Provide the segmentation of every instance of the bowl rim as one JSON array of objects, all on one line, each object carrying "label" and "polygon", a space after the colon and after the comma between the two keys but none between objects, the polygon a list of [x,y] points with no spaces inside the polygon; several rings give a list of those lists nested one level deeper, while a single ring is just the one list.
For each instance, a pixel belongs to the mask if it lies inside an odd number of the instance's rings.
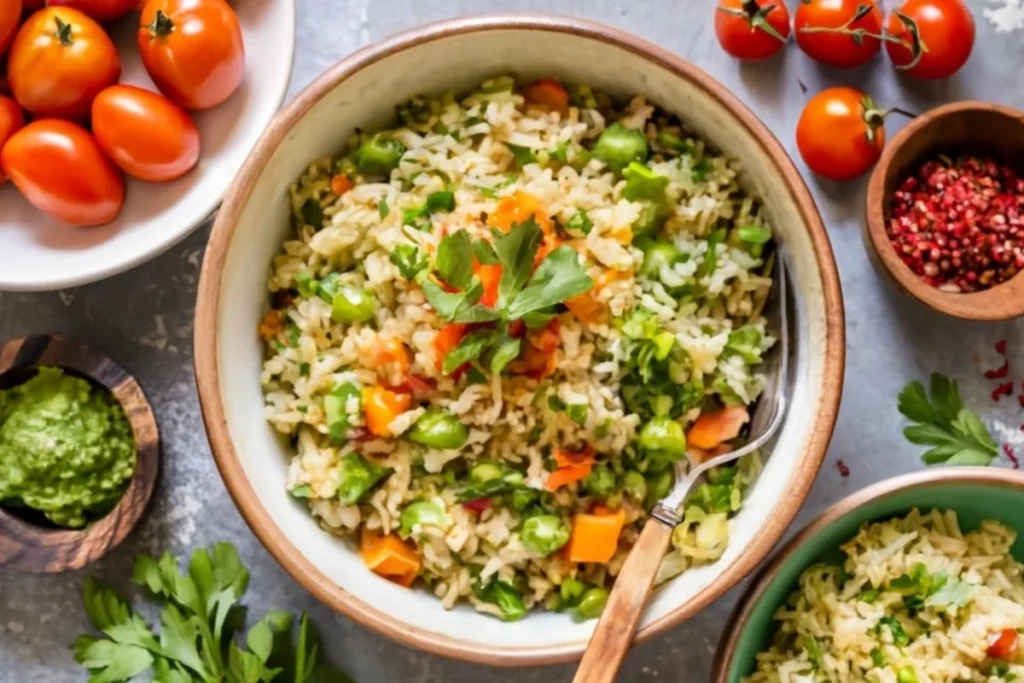
[{"label": "bowl rim", "polygon": [[632,53],[696,85],[724,107],[749,131],[780,172],[809,232],[819,268],[825,308],[825,356],[822,393],[805,452],[791,472],[791,489],[759,527],[753,542],[710,583],[692,596],[686,603],[638,631],[637,642],[643,642],[694,615],[749,574],[769,552],[791,522],[808,493],[825,456],[839,408],[845,365],[845,320],[838,273],[828,235],[809,190],[781,144],[751,110],[703,70],[672,53],[624,31],[587,20],[552,14],[530,13],[475,14],[431,23],[399,33],[363,48],[338,61],[308,85],[273,121],[249,156],[228,193],[213,228],[201,272],[195,321],[195,368],[201,409],[215,461],[230,495],[251,530],[292,578],[333,610],[397,642],[442,656],[497,666],[550,665],[579,659],[587,644],[587,639],[541,647],[487,647],[432,633],[390,617],[334,583],[304,558],[277,526],[245,476],[229,433],[219,385],[217,328],[223,268],[241,207],[248,201],[253,183],[290,130],[323,96],[358,71],[396,53],[431,42],[465,34],[511,30],[557,32],[603,42]]},{"label": "bowl rim", "polygon": [[741,636],[752,613],[789,558],[826,528],[847,515],[872,502],[904,491],[946,484],[980,484],[1024,490],[1024,471],[1003,468],[972,466],[954,467],[912,472],[892,477],[870,485],[851,494],[830,506],[804,526],[770,558],[754,577],[727,620],[713,660],[710,681],[714,683],[727,683],[729,673]]},{"label": "bowl rim", "polygon": [[871,250],[897,287],[921,303],[941,313],[965,320],[990,321],[1008,320],[1024,315],[1024,270],[1005,282],[982,291],[970,293],[945,292],[925,283],[905,264],[892,247],[887,237],[886,222],[887,205],[890,199],[885,188],[886,178],[898,152],[916,136],[942,119],[953,118],[969,113],[985,112],[1014,121],[1024,130],[1024,112],[1008,106],[979,100],[966,100],[943,105],[924,112],[901,129],[887,144],[869,179],[865,196],[865,217],[864,226]]}]

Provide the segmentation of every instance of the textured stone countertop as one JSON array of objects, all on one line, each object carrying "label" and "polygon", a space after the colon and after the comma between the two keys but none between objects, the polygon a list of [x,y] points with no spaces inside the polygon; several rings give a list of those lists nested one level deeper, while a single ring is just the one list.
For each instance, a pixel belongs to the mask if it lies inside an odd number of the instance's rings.
[{"label": "textured stone countertop", "polygon": [[[357,626],[320,605],[283,572],[251,534],[228,497],[212,461],[199,414],[191,360],[196,281],[209,229],[205,227],[152,262],[109,280],[76,289],[36,294],[0,294],[0,338],[39,332],[58,332],[104,349],[137,375],[153,404],[163,433],[163,471],[149,515],[125,544],[85,572],[53,576],[20,575],[0,569],[0,679],[14,683],[67,683],[86,680],[72,660],[68,644],[88,627],[81,601],[83,579],[90,573],[127,589],[132,555],[167,550],[179,555],[223,539],[236,544],[252,572],[247,602],[254,615],[273,607],[310,610],[320,625],[330,656],[362,683],[447,683],[568,681],[572,668],[499,670],[447,660],[407,649]],[[917,83],[896,76],[883,57],[864,68],[845,73],[820,68],[792,46],[782,59],[743,67],[719,50],[712,27],[712,0],[586,0],[298,0],[298,49],[290,96],[339,58],[370,41],[424,22],[483,11],[549,11],[580,16],[619,26],[685,56],[728,86],[761,117],[794,155],[794,125],[807,96],[829,85],[852,84],[873,94],[878,102],[920,111],[956,99],[984,99],[1024,108],[1024,32],[997,33],[980,13],[987,0],[969,0],[977,15],[978,39],[972,59],[959,75],[947,82]],[[983,412],[1004,440],[1024,440],[1017,400],[991,404],[981,369],[994,364],[993,342],[1008,337],[1011,361],[1024,362],[1024,323],[965,324],[933,314],[894,292],[869,263],[861,237],[864,184],[809,181],[829,231],[839,264],[847,311],[848,359],[842,407],[829,453],[797,523],[802,524],[832,502],[870,483],[922,467],[916,449],[903,440],[894,397],[906,382],[937,369],[960,379],[966,401]],[[736,589],[691,620],[633,651],[622,672],[621,681],[706,680],[717,638],[738,594]],[[842,458],[851,471],[844,479],[835,463]],[[903,122],[894,116],[887,129],[892,133]]]}]

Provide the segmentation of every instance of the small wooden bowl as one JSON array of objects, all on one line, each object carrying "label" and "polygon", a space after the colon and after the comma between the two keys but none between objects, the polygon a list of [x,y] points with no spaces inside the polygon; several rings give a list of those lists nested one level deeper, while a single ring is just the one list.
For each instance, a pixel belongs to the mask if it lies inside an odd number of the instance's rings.
[{"label": "small wooden bowl", "polygon": [[989,155],[1014,167],[1020,167],[1024,154],[1024,113],[1005,106],[980,101],[965,101],[939,107],[919,116],[904,128],[888,143],[870,178],[866,198],[866,239],[875,258],[892,278],[898,288],[936,311],[962,319],[983,321],[1006,320],[1024,315],[1024,272],[990,289],[974,293],[955,293],[942,291],[925,283],[901,259],[891,245],[886,230],[892,195],[898,183],[915,171],[919,164],[942,153],[956,154],[964,152]]},{"label": "small wooden bowl", "polygon": [[79,569],[103,556],[121,542],[139,521],[153,493],[159,468],[159,440],[158,427],[152,410],[136,380],[111,359],[87,346],[52,335],[37,335],[9,340],[0,346],[0,377],[42,365],[59,367],[106,387],[122,405],[132,426],[138,457],[134,474],[123,496],[114,509],[101,519],[80,530],[47,528],[30,523],[0,508],[0,567],[34,573],[54,573]]}]

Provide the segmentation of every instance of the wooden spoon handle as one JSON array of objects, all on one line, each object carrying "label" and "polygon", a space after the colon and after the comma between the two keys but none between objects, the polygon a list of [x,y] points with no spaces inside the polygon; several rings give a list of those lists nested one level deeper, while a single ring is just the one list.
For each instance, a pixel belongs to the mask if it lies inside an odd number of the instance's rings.
[{"label": "wooden spoon handle", "polygon": [[651,592],[657,571],[671,539],[672,527],[652,517],[645,525],[617,577],[605,608],[578,668],[573,683],[612,683],[631,644],[645,605]]}]

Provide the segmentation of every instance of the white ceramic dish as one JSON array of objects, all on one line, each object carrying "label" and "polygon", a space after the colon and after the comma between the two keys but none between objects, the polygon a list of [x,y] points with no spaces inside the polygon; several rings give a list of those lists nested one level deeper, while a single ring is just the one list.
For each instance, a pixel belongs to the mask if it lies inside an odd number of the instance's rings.
[{"label": "white ceramic dish", "polygon": [[745,160],[745,184],[762,197],[787,250],[795,293],[791,407],[766,470],[749,494],[725,555],[716,564],[684,573],[655,593],[638,634],[642,640],[680,622],[731,588],[769,552],[795,515],[820,467],[839,406],[844,360],[844,320],[838,278],[827,236],[806,187],[780,145],[757,119],[719,84],[685,61],[618,30],[578,20],[546,16],[486,16],[454,20],[411,31],[355,53],[328,70],[275,119],[231,188],[214,228],[202,271],[196,323],[196,370],[203,413],[217,463],[230,493],[255,533],[289,573],[325,603],[341,613],[400,642],[448,656],[507,666],[554,663],[580,657],[595,622],[577,624],[562,613],[535,613],[516,623],[504,623],[463,606],[447,612],[436,598],[421,590],[406,590],[371,573],[342,541],[327,534],[284,490],[289,451],[264,420],[260,376],[262,350],[255,329],[268,304],[265,283],[271,259],[290,230],[287,187],[312,160],[340,151],[355,127],[380,127],[389,121],[396,104],[413,95],[468,88],[487,77],[512,72],[522,77],[555,76],[623,95],[641,93],[681,116],[686,124],[727,153]]},{"label": "white ceramic dish", "polygon": [[[98,228],[79,228],[60,223],[33,208],[9,183],[0,188],[0,291],[41,291],[80,285],[117,274],[151,259],[184,238],[213,214],[243,162],[283,101],[290,78],[295,46],[295,0],[248,0],[232,3],[240,18],[246,46],[246,77],[240,89],[223,105],[194,117],[201,131],[202,149],[200,163],[184,177],[169,184],[151,184],[129,179],[125,209],[114,222]],[[137,18],[135,14],[110,28],[122,58],[122,81],[156,90],[142,64],[135,43]]]}]

